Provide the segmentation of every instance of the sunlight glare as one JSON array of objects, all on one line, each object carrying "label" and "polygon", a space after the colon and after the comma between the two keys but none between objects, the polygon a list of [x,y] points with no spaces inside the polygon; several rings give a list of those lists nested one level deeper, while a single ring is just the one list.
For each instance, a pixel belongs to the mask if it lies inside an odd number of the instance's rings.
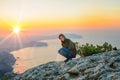
[{"label": "sunlight glare", "polygon": [[21,27],[17,26],[15,28],[14,26],[13,32],[17,34],[20,32],[20,28]]}]

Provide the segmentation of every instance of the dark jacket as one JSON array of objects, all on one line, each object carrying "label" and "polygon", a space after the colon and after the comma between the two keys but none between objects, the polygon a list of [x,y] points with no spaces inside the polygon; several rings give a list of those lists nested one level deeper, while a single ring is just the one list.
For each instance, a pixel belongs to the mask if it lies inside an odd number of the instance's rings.
[{"label": "dark jacket", "polygon": [[62,46],[65,48],[69,49],[73,55],[73,57],[77,57],[76,56],[77,51],[74,43],[69,39],[65,39],[65,41],[62,41]]}]

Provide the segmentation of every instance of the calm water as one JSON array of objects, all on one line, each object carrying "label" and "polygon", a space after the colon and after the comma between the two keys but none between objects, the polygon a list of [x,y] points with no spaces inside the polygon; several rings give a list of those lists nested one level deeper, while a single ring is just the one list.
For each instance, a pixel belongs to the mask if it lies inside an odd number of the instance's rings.
[{"label": "calm water", "polygon": [[[57,61],[64,60],[65,58],[59,55],[57,51],[58,51],[59,48],[61,48],[60,41],[56,39],[52,40],[45,40],[41,42],[45,42],[48,43],[48,47],[30,47],[26,48],[16,51],[12,52],[17,59],[17,61],[14,67],[14,72],[22,73],[23,72],[26,70],[44,63],[52,61]],[[85,34],[81,35],[84,37],[81,39],[72,39],[73,41],[77,41],[81,44],[89,43],[96,44],[101,44],[105,42],[106,41],[110,43],[114,46],[118,46],[116,47],[120,48],[120,39],[118,34],[111,34],[113,35],[103,33],[101,34],[97,34],[97,36],[93,33],[95,32],[91,32],[91,34]]]},{"label": "calm water", "polygon": [[32,47],[26,48],[16,51],[12,52],[13,55],[14,53],[14,55],[17,59],[16,65],[14,67],[14,71],[17,72],[21,73],[28,69],[33,67],[36,66],[37,66],[44,63],[51,61],[57,61],[65,59],[57,53],[59,52],[57,52],[58,50],[61,46],[62,45],[58,45],[61,43],[57,40],[49,40],[45,41],[45,40],[41,42],[46,42],[48,43],[48,47]]}]

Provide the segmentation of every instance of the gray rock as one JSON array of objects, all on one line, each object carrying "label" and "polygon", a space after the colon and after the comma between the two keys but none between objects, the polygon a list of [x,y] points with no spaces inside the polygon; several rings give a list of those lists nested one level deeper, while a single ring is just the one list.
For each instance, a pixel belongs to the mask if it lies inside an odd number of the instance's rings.
[{"label": "gray rock", "polygon": [[29,79],[40,80],[120,80],[120,50],[116,50],[118,51],[114,51],[108,52],[95,54],[87,57],[83,57],[72,60],[66,63],[62,62],[55,62],[55,61],[47,63],[48,64],[44,64],[28,70],[22,74],[20,74],[16,76],[13,78],[11,79],[14,80],[27,79],[31,80]]}]

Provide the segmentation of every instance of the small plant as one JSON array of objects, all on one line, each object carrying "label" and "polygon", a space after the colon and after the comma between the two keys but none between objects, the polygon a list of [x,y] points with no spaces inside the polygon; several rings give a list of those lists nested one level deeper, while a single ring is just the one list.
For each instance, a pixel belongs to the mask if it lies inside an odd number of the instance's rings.
[{"label": "small plant", "polygon": [[92,44],[87,43],[84,45],[79,45],[79,43],[77,42],[75,42],[76,47],[78,55],[80,55],[82,57],[88,56],[94,54],[99,53],[106,52],[114,50],[118,50],[117,49],[115,46],[113,49],[112,45],[106,42],[102,45],[95,45],[95,46]]}]

